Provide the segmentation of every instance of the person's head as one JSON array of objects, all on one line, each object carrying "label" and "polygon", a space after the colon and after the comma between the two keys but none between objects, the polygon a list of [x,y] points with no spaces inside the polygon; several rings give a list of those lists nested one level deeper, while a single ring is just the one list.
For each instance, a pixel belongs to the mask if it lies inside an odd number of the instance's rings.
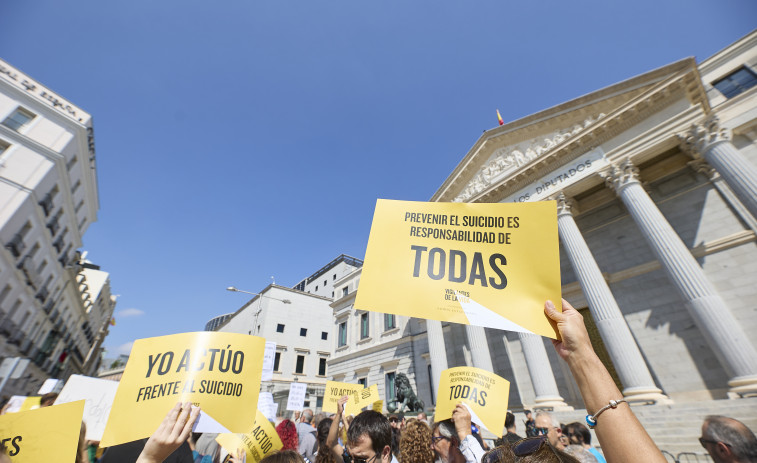
[{"label": "person's head", "polygon": [[43,407],[52,406],[59,395],[56,393],[47,393],[43,395],[42,395],[40,399],[40,407]]},{"label": "person's head", "polygon": [[349,427],[347,435],[347,448],[355,463],[389,463],[391,459],[391,450],[392,428],[388,420],[380,413],[371,410],[367,410],[360,413],[355,417]]},{"label": "person's head", "polygon": [[431,447],[431,431],[426,423],[418,419],[408,423],[404,432],[402,433],[400,443],[400,460],[404,463],[431,463],[434,459],[434,453]]},{"label": "person's head", "polygon": [[513,413],[507,411],[506,415],[505,424],[505,428],[509,431],[515,432],[515,417]]},{"label": "person's head", "polygon": [[698,440],[711,456],[715,463],[746,462],[757,461],[757,438],[754,433],[738,420],[722,416],[713,415],[706,417],[702,426],[702,437]]},{"label": "person's head", "polygon": [[399,428],[400,424],[400,420],[397,414],[392,414],[388,416],[388,420],[392,428]]},{"label": "person's head", "polygon": [[459,439],[454,424],[450,419],[446,419],[446,420],[435,422],[432,428],[432,441],[431,448],[440,459],[445,463],[451,460],[450,455],[451,452],[459,451],[458,448],[460,444]]},{"label": "person's head", "polygon": [[524,414],[525,414],[527,420],[531,420],[533,419],[532,415],[532,411],[530,410],[524,410]]},{"label": "person's head", "polygon": [[295,424],[291,420],[285,419],[275,427],[283,445],[282,450],[298,450],[298,436]]},{"label": "person's head", "polygon": [[329,433],[330,427],[333,421],[332,418],[324,418],[319,423],[316,433],[317,442],[318,446],[318,450],[315,461],[314,463],[335,463],[335,459],[333,453],[326,444]]},{"label": "person's head", "polygon": [[554,418],[551,414],[545,411],[538,411],[534,419],[537,435],[546,435],[551,445],[559,450],[563,450],[565,446],[560,441],[560,437],[562,431],[558,420]]},{"label": "person's head", "polygon": [[567,425],[564,430],[564,434],[568,437],[570,444],[577,445],[591,445],[591,435],[589,430],[586,426],[579,422],[574,422]]},{"label": "person's head", "polygon": [[512,446],[508,445],[500,446],[485,453],[481,460],[481,463],[579,463],[579,460],[574,457],[552,447],[544,436],[538,436],[521,440]]},{"label": "person's head", "polygon": [[281,451],[276,451],[264,457],[259,463],[304,463],[304,459],[302,457],[297,451],[293,450],[279,450]]},{"label": "person's head", "polygon": [[300,421],[305,423],[312,424],[314,416],[313,411],[310,409],[304,409],[301,414],[300,419]]},{"label": "person's head", "polygon": [[317,428],[319,423],[325,418],[328,416],[325,413],[321,412],[316,414],[315,415],[312,424],[313,427]]}]

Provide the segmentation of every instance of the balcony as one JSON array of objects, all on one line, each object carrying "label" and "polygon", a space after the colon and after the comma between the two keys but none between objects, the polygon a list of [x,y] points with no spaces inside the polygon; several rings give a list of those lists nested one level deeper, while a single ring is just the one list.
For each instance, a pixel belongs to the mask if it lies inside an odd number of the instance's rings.
[{"label": "balcony", "polygon": [[11,241],[6,244],[6,248],[10,251],[13,256],[17,258],[20,257],[26,248],[26,244],[24,243],[23,238],[20,234],[15,234]]},{"label": "balcony", "polygon": [[40,206],[43,210],[45,217],[49,216],[49,215],[53,208],[54,207],[52,195],[48,193],[39,204]]}]

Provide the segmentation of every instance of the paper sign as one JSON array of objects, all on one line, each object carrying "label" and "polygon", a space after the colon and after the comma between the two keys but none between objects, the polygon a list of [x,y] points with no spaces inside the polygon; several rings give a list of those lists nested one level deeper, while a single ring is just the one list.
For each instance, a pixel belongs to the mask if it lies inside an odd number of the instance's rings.
[{"label": "paper sign", "polygon": [[355,409],[359,410],[372,404],[381,399],[380,398],[377,385],[374,384],[370,387],[362,390],[357,394],[350,396],[351,409]]},{"label": "paper sign", "polygon": [[374,401],[372,408],[372,410],[378,412],[382,414],[384,401],[383,400],[379,400],[375,402]]},{"label": "paper sign", "polygon": [[[331,381],[327,381],[325,388],[322,411],[328,413],[337,413],[337,403],[340,398],[345,395],[354,396],[365,388],[360,384],[356,384]],[[360,409],[354,407],[348,399],[344,412],[345,416],[351,414],[356,415]]]},{"label": "paper sign", "polygon": [[276,347],[276,343],[272,341],[266,341],[264,355],[262,365],[262,374],[261,381],[271,381],[273,377],[274,360],[275,356]]},{"label": "paper sign", "polygon": [[377,200],[374,216],[355,304],[355,310],[366,310],[530,333],[556,338],[557,332],[543,312],[544,303],[548,298],[560,306],[561,294],[556,202],[550,201],[516,204],[510,203],[433,203]]},{"label": "paper sign", "polygon": [[473,422],[485,428],[496,435],[500,435],[504,426],[505,416],[501,410],[507,410],[510,383],[505,379],[487,371],[473,367],[455,367],[443,371],[440,378],[434,420],[439,421],[450,418],[456,405],[462,403],[468,406]]},{"label": "paper sign", "polygon": [[56,405],[82,400],[85,401],[83,420],[86,425],[86,440],[100,441],[102,437],[107,421],[119,384],[118,382],[79,375],[71,375],[55,401]]},{"label": "paper sign", "polygon": [[301,411],[304,407],[304,403],[306,395],[307,388],[307,384],[303,383],[293,382],[290,383],[290,387],[286,410],[293,411]]},{"label": "paper sign", "polygon": [[258,404],[257,409],[261,411],[266,418],[270,421],[275,421],[278,409],[278,405],[274,402],[272,393],[268,392],[259,392]]},{"label": "paper sign", "polygon": [[219,332],[197,332],[142,339],[135,341],[115,398],[101,442],[103,448],[148,437],[157,429],[168,411],[178,402],[192,402],[230,432],[248,432],[254,421],[254,417],[239,410],[254,410],[257,404],[261,373],[260,363],[263,356],[264,338],[235,333]]},{"label": "paper sign", "polygon": [[65,462],[71,462],[76,460],[84,401],[79,401],[57,406],[45,407],[34,410],[19,413],[7,414],[0,416],[0,439],[4,444],[13,463],[31,463],[60,461]]},{"label": "paper sign", "polygon": [[60,392],[64,384],[63,380],[53,379],[47,379],[42,385],[36,394],[42,395],[46,394],[50,392]]},{"label": "paper sign", "polygon": [[268,454],[277,450],[281,449],[283,445],[274,427],[265,417],[258,409],[252,431],[246,434],[221,434],[215,440],[232,456],[236,455],[236,450],[242,448],[245,450],[248,463],[253,462],[257,463]]},{"label": "paper sign", "polygon": [[32,396],[30,397],[26,397],[19,410],[19,412],[29,411],[30,410],[34,410],[40,408],[41,402],[41,396]]}]

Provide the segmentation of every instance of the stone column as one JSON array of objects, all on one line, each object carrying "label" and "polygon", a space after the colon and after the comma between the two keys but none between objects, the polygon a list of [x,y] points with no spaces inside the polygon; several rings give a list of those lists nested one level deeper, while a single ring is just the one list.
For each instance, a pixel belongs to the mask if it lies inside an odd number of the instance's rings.
[{"label": "stone column", "polygon": [[589,309],[624,387],[623,394],[627,400],[642,402],[671,402],[655,384],[641,353],[614,297],[575,221],[571,212],[571,206],[562,192],[557,199],[558,211],[558,229],[560,238],[588,303]]},{"label": "stone column", "polygon": [[720,127],[719,119],[713,114],[701,124],[692,126],[689,132],[681,137],[685,147],[695,158],[700,157],[704,158],[723,178],[753,217],[757,218],[757,167],[746,159],[731,142],[731,134],[729,130]]},{"label": "stone column", "polygon": [[543,341],[540,336],[530,333],[525,333],[519,332],[519,336],[534,390],[535,394],[535,402],[534,409],[572,410],[572,407],[568,406],[560,395]]},{"label": "stone column", "polygon": [[426,321],[427,335],[432,374],[433,389],[438,395],[438,390],[441,372],[448,369],[445,344],[443,333],[442,325],[440,321],[427,319]]},{"label": "stone column", "polygon": [[471,357],[474,367],[479,368],[494,373],[489,348],[484,327],[470,325],[466,325],[465,328],[469,346],[471,351]]},{"label": "stone column", "polygon": [[732,397],[757,392],[757,351],[743,330],[688,249],[640,184],[637,170],[628,159],[620,167],[613,165],[609,172],[602,173],[609,185],[613,187],[654,252],[671,282],[677,290],[706,341],[724,367],[730,378],[728,383]]}]

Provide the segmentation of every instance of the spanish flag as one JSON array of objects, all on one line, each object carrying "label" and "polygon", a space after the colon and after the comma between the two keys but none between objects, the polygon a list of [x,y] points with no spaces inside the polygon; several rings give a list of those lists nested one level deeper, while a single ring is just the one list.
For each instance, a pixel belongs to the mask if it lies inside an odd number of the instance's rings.
[{"label": "spanish flag", "polygon": [[502,118],[498,109],[496,110],[497,114],[498,120],[500,126],[504,124],[504,122]]}]

